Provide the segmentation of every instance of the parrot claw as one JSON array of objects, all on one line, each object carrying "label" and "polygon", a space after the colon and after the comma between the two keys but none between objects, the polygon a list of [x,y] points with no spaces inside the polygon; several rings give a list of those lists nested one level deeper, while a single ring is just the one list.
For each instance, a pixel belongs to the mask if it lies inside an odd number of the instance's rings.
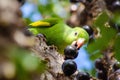
[{"label": "parrot claw", "polygon": [[84,38],[80,38],[76,41],[73,41],[71,45],[77,47],[77,49],[81,49],[79,48],[82,47],[83,44],[84,46],[85,40]]},{"label": "parrot claw", "polygon": [[39,33],[36,37],[40,38],[38,39],[43,38],[43,42],[44,40],[46,43],[47,39],[46,41],[46,36],[45,35],[40,33],[40,35]]}]

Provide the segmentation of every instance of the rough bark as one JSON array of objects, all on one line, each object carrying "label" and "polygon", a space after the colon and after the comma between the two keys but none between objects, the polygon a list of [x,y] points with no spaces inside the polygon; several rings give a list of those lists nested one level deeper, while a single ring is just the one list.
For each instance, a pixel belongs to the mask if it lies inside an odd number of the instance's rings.
[{"label": "rough bark", "polygon": [[46,72],[41,75],[37,77],[39,78],[36,80],[74,80],[74,76],[73,78],[74,75],[70,77],[67,77],[63,74],[61,66],[64,60],[64,59],[63,55],[57,52],[57,48],[56,47],[52,45],[53,46],[48,46],[45,41],[43,37],[38,37],[40,38],[36,37],[36,45],[32,48],[31,49],[34,53],[32,54],[34,54],[40,58],[40,59],[45,60],[48,62],[47,65],[48,69],[45,71]]}]

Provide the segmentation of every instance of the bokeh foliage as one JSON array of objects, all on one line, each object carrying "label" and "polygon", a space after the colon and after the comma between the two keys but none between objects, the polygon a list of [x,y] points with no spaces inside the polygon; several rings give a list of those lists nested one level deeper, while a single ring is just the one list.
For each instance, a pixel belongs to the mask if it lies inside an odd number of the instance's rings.
[{"label": "bokeh foliage", "polygon": [[48,0],[50,1],[46,0],[44,2],[45,3],[41,3],[43,2],[42,0],[38,0],[38,2],[39,2],[37,6],[38,6],[38,9],[40,13],[41,13],[43,17],[60,17],[64,18],[67,17],[67,13],[68,14],[65,8],[68,7],[69,3],[69,0],[62,1],[58,0]]},{"label": "bokeh foliage", "polygon": [[[120,45],[119,31],[116,31],[118,30],[114,27],[116,26],[111,26],[110,24],[111,20],[114,24],[118,24],[119,26],[118,21],[119,21],[118,19],[119,15],[114,13],[115,14],[113,14],[109,16],[109,12],[105,11],[101,13],[96,19],[93,24],[93,26],[97,29],[98,29],[99,32],[97,33],[99,34],[98,37],[99,38],[97,38],[90,44],[89,44],[87,49],[88,51],[91,55],[91,59],[95,60],[95,59],[100,57],[100,56],[104,54],[104,50],[109,49],[113,48],[111,49],[113,49],[113,53],[115,54],[115,58],[119,60],[120,58],[118,55],[119,55],[120,47],[119,43]],[[117,15],[117,19],[116,17]]]},{"label": "bokeh foliage", "polygon": [[12,77],[15,77],[16,80],[32,80],[33,77],[31,77],[35,74],[40,74],[44,72],[47,68],[46,66],[46,62],[42,60],[38,57],[34,56],[31,52],[22,48],[16,47],[12,47],[9,54],[7,54],[9,59],[10,59],[11,63],[10,61],[10,64],[14,64],[15,75]]}]

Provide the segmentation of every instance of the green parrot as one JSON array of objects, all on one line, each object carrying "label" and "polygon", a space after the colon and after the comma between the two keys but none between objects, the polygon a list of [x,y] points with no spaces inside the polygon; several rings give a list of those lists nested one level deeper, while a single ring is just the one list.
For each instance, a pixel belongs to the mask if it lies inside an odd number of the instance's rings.
[{"label": "green parrot", "polygon": [[87,32],[83,29],[79,27],[77,27],[71,28],[70,26],[66,25],[62,19],[56,18],[50,18],[42,20],[41,20],[34,22],[30,24],[29,25],[29,30],[35,35],[39,34],[40,33],[44,34],[46,36],[47,42],[48,45],[52,45],[52,44],[56,46],[57,46],[58,50],[58,52],[63,53],[64,49],[66,46],[71,44],[72,45],[76,45],[76,46],[78,49],[89,40],[89,36]]}]

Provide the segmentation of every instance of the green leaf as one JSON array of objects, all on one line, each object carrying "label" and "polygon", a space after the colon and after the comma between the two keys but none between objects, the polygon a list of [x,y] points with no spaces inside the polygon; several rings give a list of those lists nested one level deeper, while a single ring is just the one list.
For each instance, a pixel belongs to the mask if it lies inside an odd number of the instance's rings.
[{"label": "green leaf", "polygon": [[120,11],[119,11],[117,12],[116,12],[113,14],[112,21],[117,24],[120,25]]},{"label": "green leaf", "polygon": [[[62,16],[65,14],[66,11],[64,10],[64,8],[62,7],[62,4],[60,4],[60,1],[56,0],[55,2],[54,0],[49,0],[49,1],[48,0],[46,4],[42,4],[40,3],[38,4],[38,10],[42,14],[42,16],[47,16],[47,17],[59,17],[60,18],[61,16],[59,14],[61,14],[62,13],[63,15]],[[64,12],[64,13],[63,12]]]},{"label": "green leaf", "polygon": [[16,68],[16,73],[18,80],[31,80],[30,77],[31,74],[34,73],[39,73],[37,74],[43,73],[46,69],[46,62],[41,60],[41,59],[31,54],[31,52],[22,48],[16,47],[15,45],[15,48],[12,48],[9,56],[11,61],[15,64]]},{"label": "green leaf", "polygon": [[119,62],[120,60],[120,32],[116,37],[115,44],[114,45],[115,57]]},{"label": "green leaf", "polygon": [[100,54],[98,53],[102,53],[103,49],[104,50],[109,46],[110,46],[114,38],[115,38],[116,32],[113,28],[109,27],[107,26],[109,25],[104,25],[108,22],[109,18],[109,17],[106,12],[104,12],[100,14],[98,18],[97,16],[95,23],[94,22],[94,26],[100,29],[100,34],[99,38],[95,39],[95,41],[93,43],[89,44],[87,48],[88,52],[92,55],[95,54],[93,58],[91,59],[95,59],[97,55],[99,58]]},{"label": "green leaf", "polygon": [[24,55],[24,58],[22,60],[22,65],[25,70],[30,71],[34,71],[38,68],[39,64],[39,59],[34,56],[30,55],[26,54],[28,55]]},{"label": "green leaf", "polygon": [[102,55],[103,54],[98,51],[100,50],[95,50],[97,51],[92,54],[89,55],[91,56],[89,56],[92,61],[94,61],[96,59],[101,57]]},{"label": "green leaf", "polygon": [[101,13],[96,19],[94,23],[94,26],[101,28],[104,24],[105,26],[105,24],[109,19],[109,17],[106,11],[105,11]]}]

